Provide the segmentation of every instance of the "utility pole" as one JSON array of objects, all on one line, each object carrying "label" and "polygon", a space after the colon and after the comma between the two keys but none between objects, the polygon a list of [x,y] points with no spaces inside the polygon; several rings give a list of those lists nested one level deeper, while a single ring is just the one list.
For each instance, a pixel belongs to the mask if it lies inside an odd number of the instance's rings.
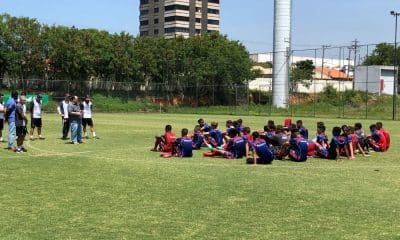
[{"label": "utility pole", "polygon": [[353,91],[355,88],[355,72],[357,71],[355,71],[357,63],[356,64],[357,56],[357,52],[359,45],[358,46],[359,41],[356,39],[351,43],[353,43],[352,45],[352,49],[354,49],[354,59],[353,68],[354,68],[353,72],[352,89]]},{"label": "utility pole", "polygon": [[322,57],[321,72],[321,81],[323,78],[324,66],[325,50],[326,49],[330,47],[330,45],[322,45]]}]

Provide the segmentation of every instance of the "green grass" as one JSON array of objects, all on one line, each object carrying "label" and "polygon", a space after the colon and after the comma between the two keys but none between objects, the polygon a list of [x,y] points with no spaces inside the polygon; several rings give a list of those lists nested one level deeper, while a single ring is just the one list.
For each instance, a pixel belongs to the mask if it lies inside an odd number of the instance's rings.
[{"label": "green grass", "polygon": [[[0,149],[0,239],[400,239],[400,186],[399,137],[398,122],[383,122],[392,135],[392,146],[388,153],[374,153],[371,158],[359,157],[354,161],[345,160],[341,163],[313,158],[305,163],[276,161],[270,166],[246,166],[243,160],[234,160],[203,158],[200,151],[191,159],[170,158],[165,160],[150,150],[154,136],[161,133],[165,124],[169,123],[173,125],[175,132],[184,127],[192,129],[199,117],[204,117],[207,121],[218,120],[221,126],[226,119],[239,117],[227,116],[148,114],[96,114],[94,118],[100,140],[89,139],[83,145],[70,145],[59,139],[61,129],[59,116],[47,113],[44,117],[44,141],[30,141],[25,144],[29,152],[25,154],[17,154]],[[253,129],[261,128],[267,121],[266,117],[243,117],[245,123]],[[323,119],[329,130],[335,125],[353,124],[356,120]],[[303,118],[305,124],[313,135],[317,119]],[[373,121],[362,121],[365,128]],[[283,118],[273,117],[276,122],[283,122]]]}]

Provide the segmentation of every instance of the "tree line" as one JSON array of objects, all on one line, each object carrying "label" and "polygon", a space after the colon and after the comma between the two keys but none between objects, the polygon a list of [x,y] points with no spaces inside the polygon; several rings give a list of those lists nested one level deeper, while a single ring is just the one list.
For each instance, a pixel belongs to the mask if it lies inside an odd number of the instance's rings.
[{"label": "tree line", "polygon": [[179,37],[171,39],[143,37],[135,37],[125,32],[112,34],[108,32],[95,29],[81,29],[70,27],[41,24],[35,19],[23,17],[14,17],[4,13],[0,17],[0,78],[12,78],[25,79],[30,78],[52,80],[69,80],[73,82],[94,81],[120,82],[133,83],[140,85],[142,89],[148,86],[166,86],[171,88],[171,94],[192,94],[184,90],[189,86],[195,86],[214,85],[223,94],[225,87],[244,83],[248,80],[253,79],[256,73],[251,70],[252,64],[245,47],[237,41],[230,40],[225,36],[213,33],[186,39]]}]

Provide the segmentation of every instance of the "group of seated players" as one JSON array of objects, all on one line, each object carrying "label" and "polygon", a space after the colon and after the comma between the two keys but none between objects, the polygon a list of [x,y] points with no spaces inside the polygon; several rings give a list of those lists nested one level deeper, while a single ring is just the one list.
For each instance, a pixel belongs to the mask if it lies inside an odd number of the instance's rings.
[{"label": "group of seated players", "polygon": [[192,135],[189,135],[189,131],[185,128],[181,130],[181,137],[177,138],[172,130],[172,125],[166,125],[164,134],[160,136],[156,136],[154,147],[151,151],[162,151],[161,157],[193,157],[193,150],[198,150],[204,147],[210,150],[203,153],[204,157],[212,157],[221,156],[228,159],[237,159],[245,157],[248,164],[271,164],[274,159],[281,160],[288,157],[291,161],[304,162],[310,157],[317,157],[339,161],[342,157],[346,157],[351,160],[355,159],[355,154],[361,154],[364,156],[369,156],[369,151],[384,152],[388,150],[390,145],[390,134],[383,128],[383,124],[380,122],[370,125],[370,134],[368,135],[363,131],[361,123],[356,123],[352,126],[333,127],[331,140],[329,141],[325,132],[326,128],[323,122],[317,122],[317,133],[314,139],[309,139],[308,130],[303,124],[302,120],[298,120],[293,125],[290,118],[286,118],[283,125],[275,125],[274,121],[269,120],[262,130],[251,132],[249,127],[244,126],[242,119],[234,121],[230,120],[226,121],[226,129],[222,131],[218,129],[218,122],[212,122],[208,125],[203,119],[199,119],[198,123],[195,127]]}]

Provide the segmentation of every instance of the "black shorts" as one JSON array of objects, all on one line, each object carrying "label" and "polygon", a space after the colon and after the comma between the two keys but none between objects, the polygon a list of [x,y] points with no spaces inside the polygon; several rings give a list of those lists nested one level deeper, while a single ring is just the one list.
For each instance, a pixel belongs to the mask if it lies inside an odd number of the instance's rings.
[{"label": "black shorts", "polygon": [[42,119],[40,118],[31,118],[31,128],[35,128],[36,127],[41,128],[42,126]]},{"label": "black shorts", "polygon": [[0,119],[0,131],[2,131],[4,127],[4,119]]},{"label": "black shorts", "polygon": [[92,118],[84,118],[83,117],[82,122],[83,127],[86,127],[86,125],[90,125],[88,126],[93,127],[93,122]]},{"label": "black shorts", "polygon": [[26,126],[17,126],[16,129],[16,136],[20,137],[24,137],[26,135],[27,131],[27,130]]}]

